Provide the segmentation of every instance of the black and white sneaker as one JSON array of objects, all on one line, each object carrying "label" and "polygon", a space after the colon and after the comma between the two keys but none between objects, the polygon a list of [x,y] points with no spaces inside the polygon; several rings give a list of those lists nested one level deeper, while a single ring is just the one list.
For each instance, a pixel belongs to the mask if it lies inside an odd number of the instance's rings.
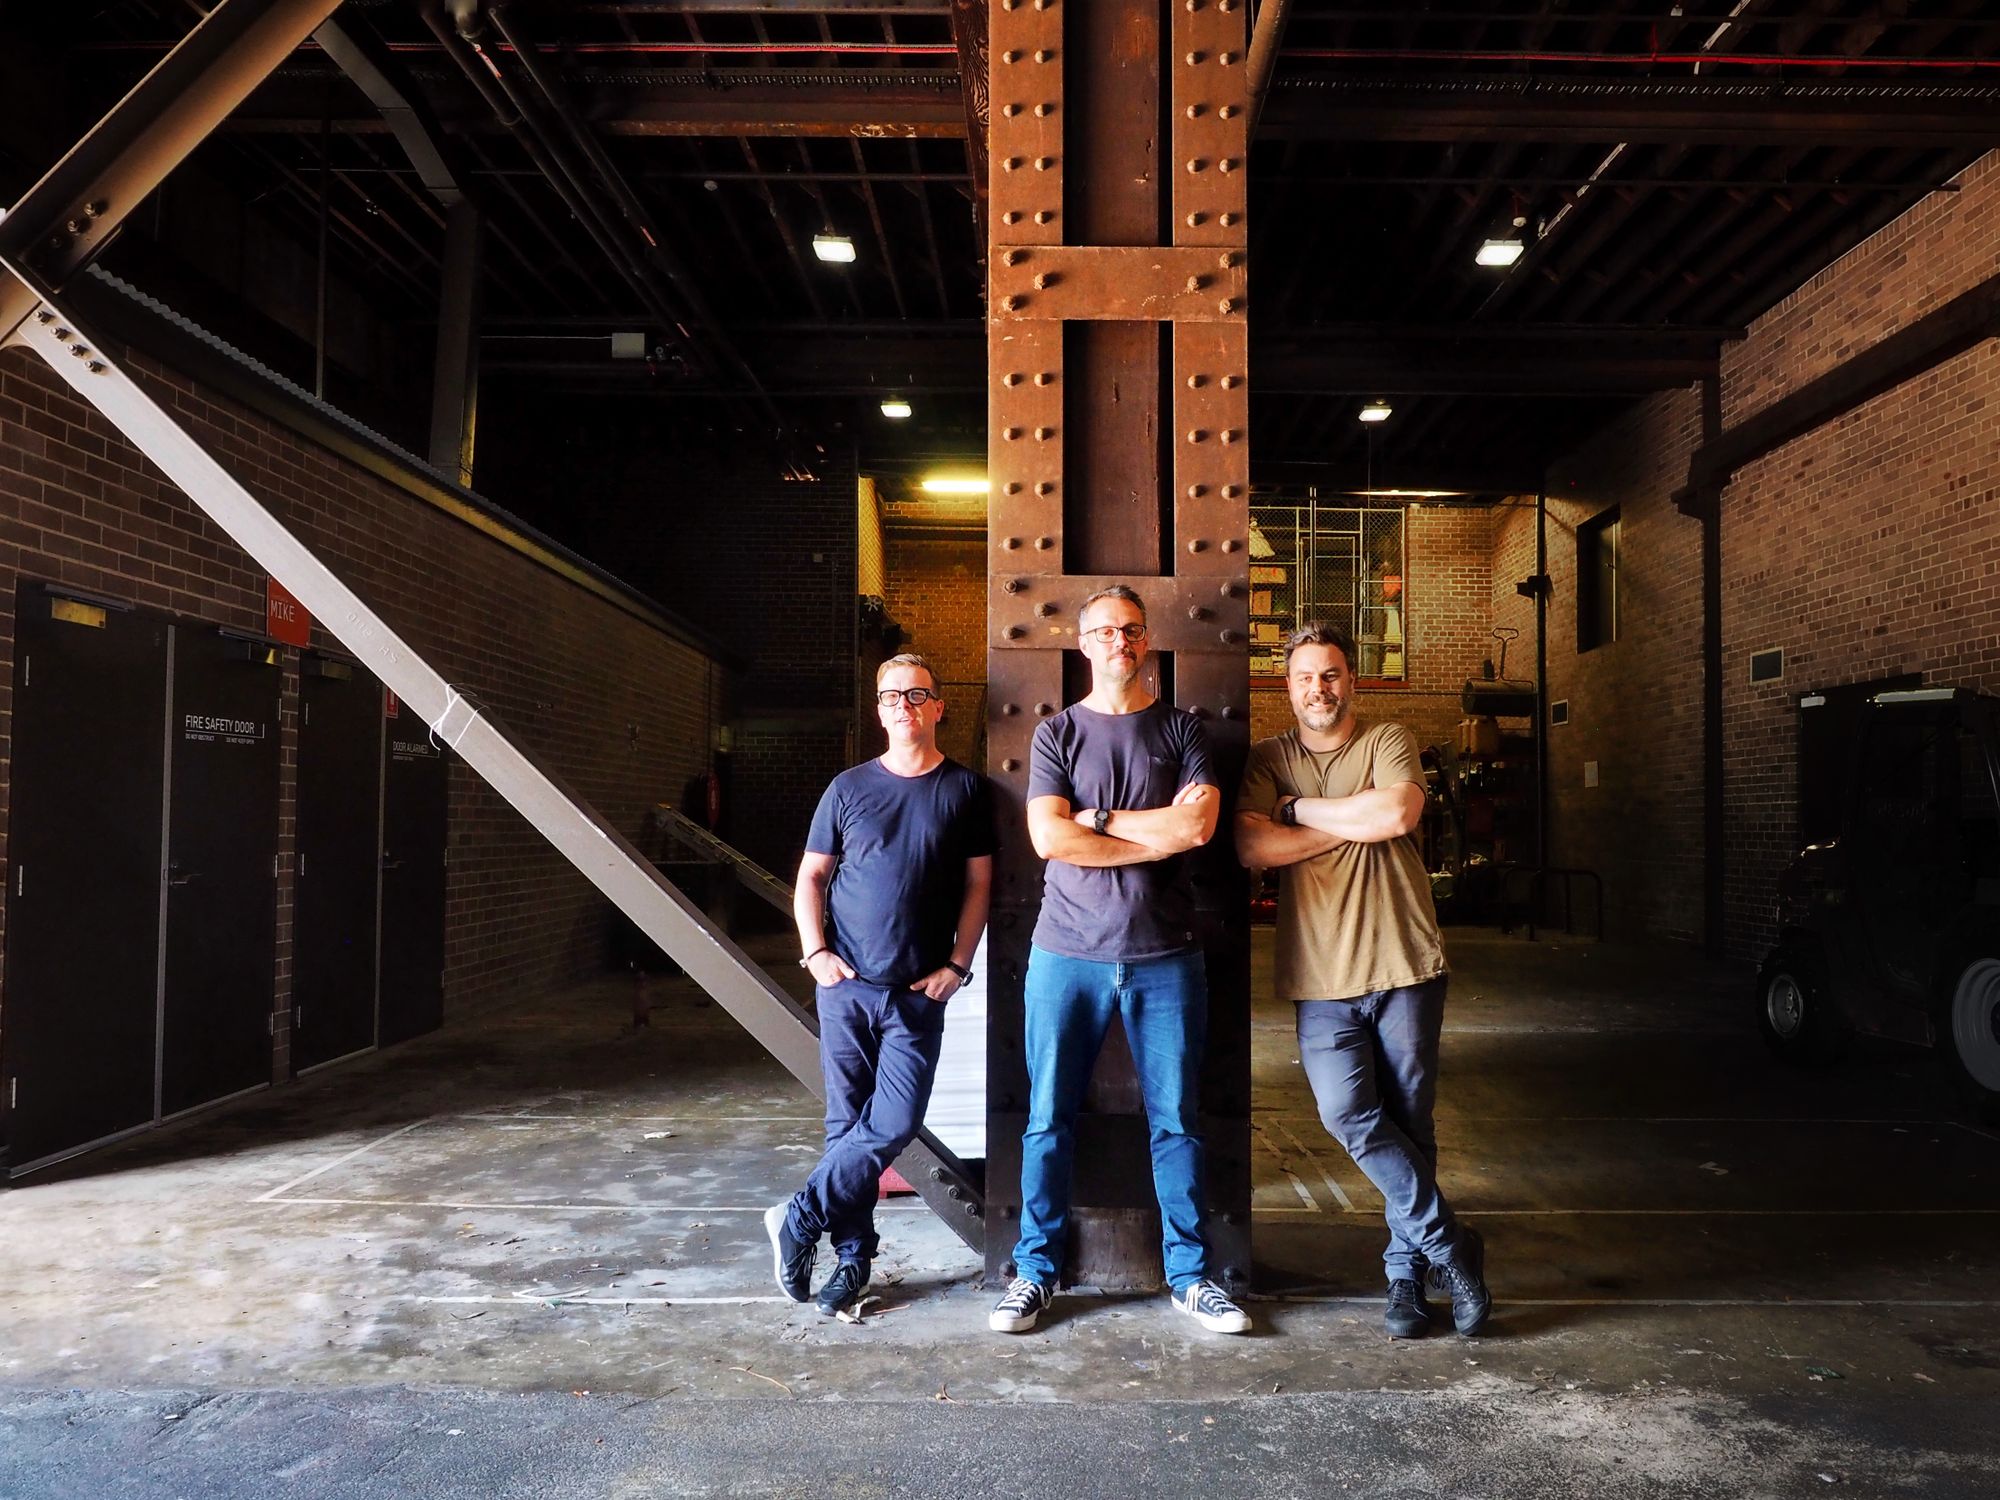
[{"label": "black and white sneaker", "polygon": [[869,1262],[841,1259],[817,1294],[815,1303],[819,1316],[832,1318],[854,1306],[859,1300],[870,1279],[871,1267]]},{"label": "black and white sneaker", "polygon": [[1192,1317],[1208,1330],[1220,1333],[1237,1334],[1249,1332],[1252,1320],[1214,1283],[1205,1279],[1190,1284],[1173,1295],[1174,1307]]},{"label": "black and white sneaker", "polygon": [[1425,1279],[1431,1290],[1450,1297],[1454,1327],[1460,1335],[1470,1336],[1480,1333],[1491,1311],[1491,1296],[1483,1276],[1484,1252],[1483,1237],[1477,1228],[1461,1226],[1451,1262],[1446,1265],[1431,1264]]},{"label": "black and white sneaker", "polygon": [[1026,1277],[1016,1277],[989,1315],[989,1328],[994,1331],[1008,1333],[1021,1333],[1029,1331],[1034,1327],[1041,1312],[1048,1307],[1052,1299],[1051,1290],[1039,1283]]},{"label": "black and white sneaker", "polygon": [[817,1254],[817,1243],[801,1241],[792,1234],[789,1227],[790,1199],[768,1209],[764,1215],[764,1224],[773,1248],[775,1279],[781,1291],[792,1301],[802,1303],[811,1299],[810,1281]]}]

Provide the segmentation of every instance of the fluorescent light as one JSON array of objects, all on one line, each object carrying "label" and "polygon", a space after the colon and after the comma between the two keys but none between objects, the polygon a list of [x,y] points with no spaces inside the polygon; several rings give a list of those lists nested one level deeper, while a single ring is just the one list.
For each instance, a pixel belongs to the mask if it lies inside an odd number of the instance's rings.
[{"label": "fluorescent light", "polygon": [[855,262],[856,252],[852,240],[844,236],[829,234],[815,235],[812,243],[815,255],[823,262],[844,264]]},{"label": "fluorescent light", "polygon": [[1465,491],[1430,489],[1374,488],[1348,492],[1359,497],[1380,498],[1432,499],[1464,495]]},{"label": "fluorescent light", "polygon": [[928,476],[921,481],[920,488],[927,493],[943,495],[970,496],[983,496],[989,494],[989,482],[984,476],[940,476]]},{"label": "fluorescent light", "polygon": [[1475,256],[1477,264],[1484,266],[1509,267],[1519,260],[1525,249],[1525,243],[1519,239],[1488,239],[1483,241]]},{"label": "fluorescent light", "polygon": [[1377,400],[1362,407],[1358,414],[1358,420],[1364,423],[1378,423],[1388,420],[1394,408],[1386,402]]},{"label": "fluorescent light", "polygon": [[898,420],[910,418],[914,410],[907,400],[893,398],[880,402],[880,411],[884,417]]}]

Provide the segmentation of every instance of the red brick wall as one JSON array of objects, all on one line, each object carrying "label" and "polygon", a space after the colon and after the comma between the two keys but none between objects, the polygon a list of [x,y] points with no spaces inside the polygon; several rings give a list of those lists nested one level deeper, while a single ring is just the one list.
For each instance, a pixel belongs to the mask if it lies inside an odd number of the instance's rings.
[{"label": "red brick wall", "polygon": [[[889,617],[903,629],[902,649],[921,653],[931,663],[946,690],[947,716],[938,733],[942,749],[960,762],[983,770],[986,664],[986,543],[983,534],[960,539],[912,538],[890,535],[886,600]],[[863,744],[878,754],[884,743],[878,725],[870,723]]]},{"label": "red brick wall", "polygon": [[[130,361],[152,393],[434,665],[537,751],[621,830],[633,834],[651,802],[677,799],[685,779],[706,764],[711,726],[719,721],[725,678],[702,653],[385,482],[140,358]],[[0,598],[12,600],[17,578],[40,578],[129,600],[141,606],[252,631],[263,628],[265,575],[96,413],[78,401],[29,353],[0,354]],[[452,770],[446,997],[454,1008],[596,971],[605,953],[607,904],[480,780],[460,765]],[[285,796],[279,906],[279,1073],[287,1071],[292,770],[296,743],[295,696],[284,714]],[[8,612],[0,647],[0,793],[0,836],[4,835],[10,740],[13,629]],[[296,657],[284,677],[287,695],[297,693]],[[338,650],[338,643],[317,625],[314,644]]]}]

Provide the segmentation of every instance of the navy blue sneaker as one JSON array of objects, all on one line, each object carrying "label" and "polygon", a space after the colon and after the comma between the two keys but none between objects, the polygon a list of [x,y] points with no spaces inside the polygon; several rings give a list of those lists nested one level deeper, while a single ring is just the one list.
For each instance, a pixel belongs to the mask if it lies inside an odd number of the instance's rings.
[{"label": "navy blue sneaker", "polygon": [[1384,1321],[1386,1332],[1394,1339],[1411,1339],[1425,1336],[1431,1329],[1431,1309],[1421,1284],[1415,1280],[1400,1279],[1389,1282]]},{"label": "navy blue sneaker", "polygon": [[869,1262],[841,1259],[814,1299],[819,1316],[831,1318],[853,1307],[859,1300],[870,1279],[871,1267]]},{"label": "navy blue sneaker", "polygon": [[795,1238],[789,1227],[790,1199],[768,1209],[764,1215],[764,1223],[773,1248],[775,1278],[780,1289],[791,1301],[803,1303],[811,1299],[810,1284],[812,1271],[817,1257],[817,1244]]}]

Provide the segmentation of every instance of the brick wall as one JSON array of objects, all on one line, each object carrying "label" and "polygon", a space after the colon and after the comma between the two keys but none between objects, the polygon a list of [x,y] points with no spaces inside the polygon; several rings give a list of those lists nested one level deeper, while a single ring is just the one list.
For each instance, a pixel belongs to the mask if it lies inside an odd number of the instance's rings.
[{"label": "brick wall", "polygon": [[[451,681],[465,688],[628,835],[652,801],[676,799],[685,780],[706,763],[711,727],[719,720],[726,676],[701,652],[387,483],[139,357],[130,362],[153,394]],[[17,578],[39,578],[124,599],[146,608],[258,632],[264,625],[265,575],[93,410],[79,402],[29,353],[0,354],[0,598],[12,600]],[[460,765],[452,771],[446,998],[453,1008],[595,972],[604,957],[608,905],[481,781]],[[296,656],[288,652],[277,1005],[281,1029],[289,995],[291,780],[296,748]],[[0,838],[4,838],[10,741],[13,633],[10,613],[0,643],[0,755]],[[287,1071],[287,1035],[280,1030],[278,1073]],[[338,650],[338,643],[317,625],[314,644]]]},{"label": "brick wall", "polygon": [[[947,717],[938,730],[941,749],[962,763],[983,770],[986,663],[986,544],[983,534],[947,539],[891,536],[888,546],[887,614],[903,629],[903,649],[921,653],[932,664],[947,692]],[[863,744],[877,754],[885,744],[878,725],[868,724]]]}]

